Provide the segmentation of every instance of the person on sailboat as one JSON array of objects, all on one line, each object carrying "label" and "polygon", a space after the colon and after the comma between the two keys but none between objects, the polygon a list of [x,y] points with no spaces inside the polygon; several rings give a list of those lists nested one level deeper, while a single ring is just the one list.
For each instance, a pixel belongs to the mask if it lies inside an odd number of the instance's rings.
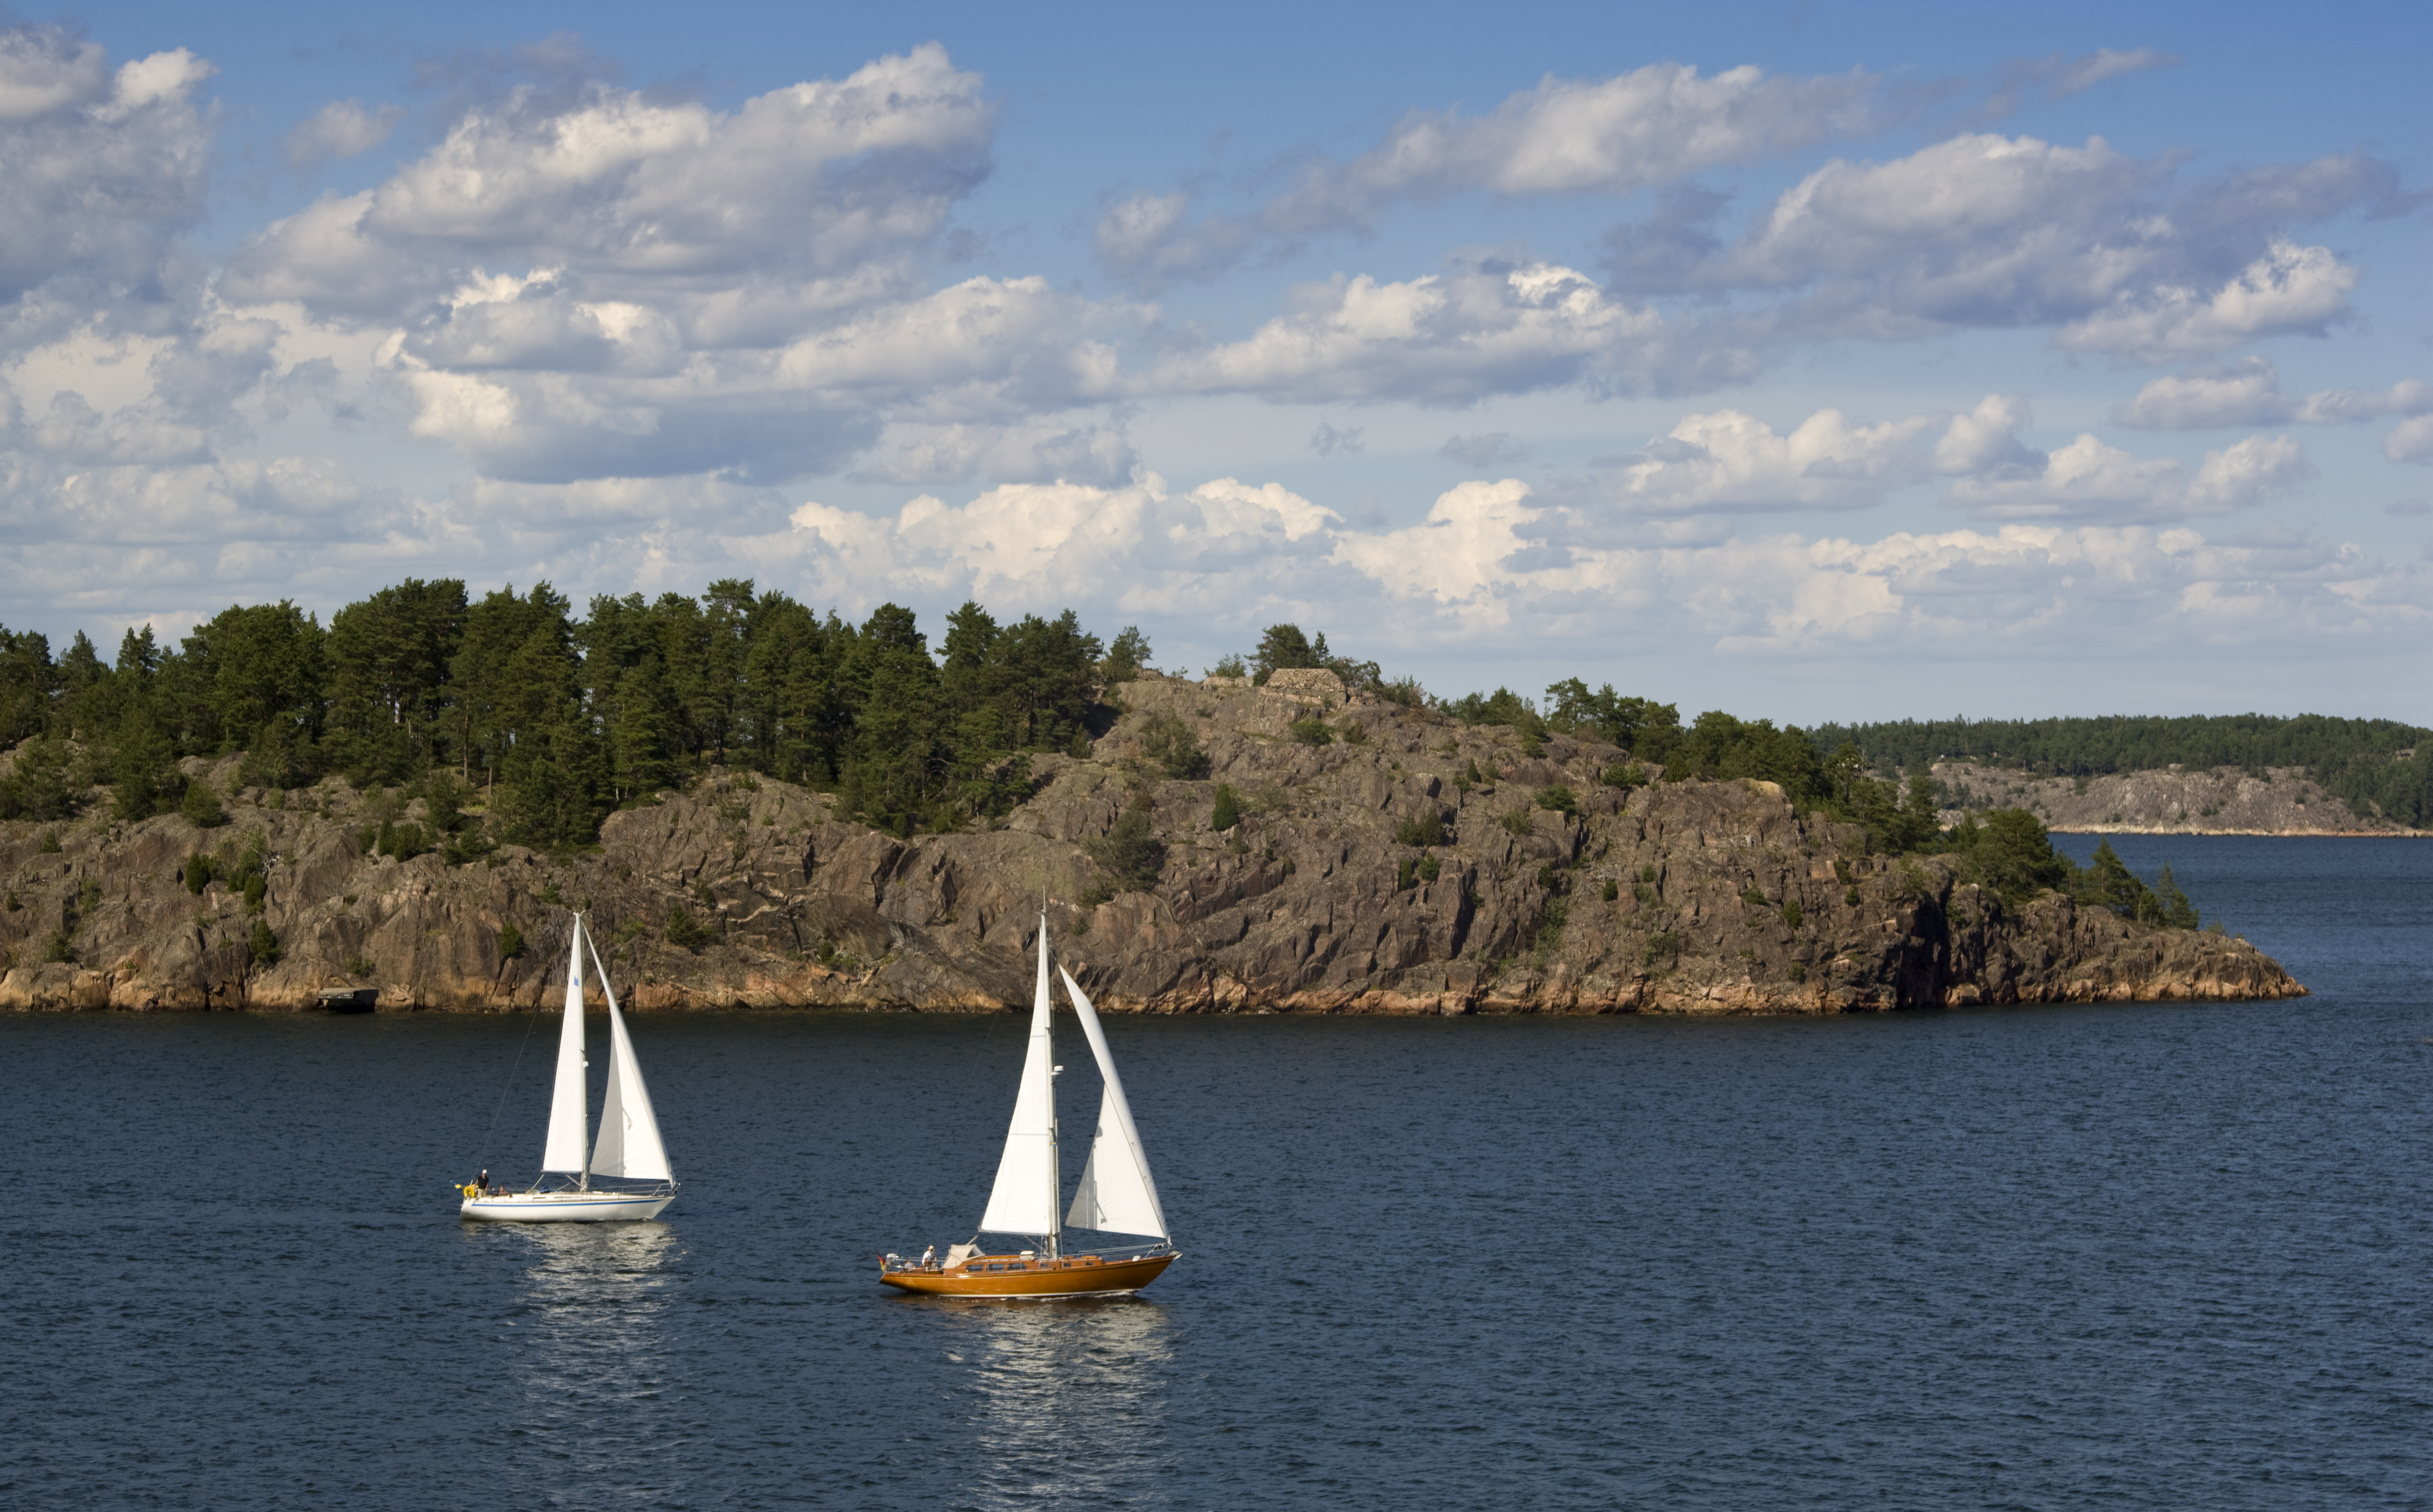
[{"label": "person on sailboat", "polygon": [[925,1267],[934,1265],[935,1253],[935,1249],[933,1244],[926,1248],[920,1263]]},{"label": "person on sailboat", "polygon": [[491,1187],[489,1174],[486,1168],[483,1168],[477,1177],[475,1184],[478,1190],[485,1194],[490,1193]]}]

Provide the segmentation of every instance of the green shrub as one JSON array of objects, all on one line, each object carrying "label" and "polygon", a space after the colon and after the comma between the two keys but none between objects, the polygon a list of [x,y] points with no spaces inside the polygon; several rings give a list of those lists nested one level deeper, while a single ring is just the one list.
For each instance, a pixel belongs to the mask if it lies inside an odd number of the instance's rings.
[{"label": "green shrub", "polygon": [[249,961],[256,967],[266,968],[277,963],[282,954],[281,945],[264,920],[256,919],[248,937],[247,948]]},{"label": "green shrub", "polygon": [[696,954],[713,940],[712,932],[679,904],[670,910],[664,927],[665,938],[671,945]]},{"label": "green shrub", "polygon": [[368,979],[374,976],[376,969],[374,963],[367,958],[358,955],[347,960],[344,965],[344,970],[349,976],[360,979]]},{"label": "green shrub", "polygon": [[1141,739],[1143,753],[1171,779],[1195,780],[1207,776],[1212,763],[1190,727],[1170,714],[1160,713],[1150,715],[1144,722]]},{"label": "green shrub", "polygon": [[1154,886],[1165,863],[1165,846],[1155,835],[1148,811],[1132,807],[1122,813],[1104,838],[1088,841],[1085,846],[1118,891],[1145,891]]},{"label": "green shrub", "polygon": [[1364,725],[1356,721],[1347,719],[1339,728],[1340,737],[1347,745],[1360,746],[1370,743],[1370,738]]},{"label": "green shrub", "polygon": [[1521,732],[1519,744],[1520,752],[1524,757],[1534,759],[1542,757],[1544,754],[1542,739],[1539,731],[1533,727],[1523,727]]},{"label": "green shrub", "polygon": [[525,942],[518,926],[511,921],[503,926],[500,933],[498,944],[499,953],[502,960],[512,960],[522,955],[525,949]]},{"label": "green shrub", "polygon": [[1540,789],[1534,797],[1535,805],[1540,808],[1568,814],[1576,813],[1576,801],[1574,792],[1568,786],[1557,784]]},{"label": "green shrub", "polygon": [[1240,797],[1230,784],[1221,783],[1216,786],[1211,822],[1211,830],[1221,833],[1232,829],[1240,822]]},{"label": "green shrub", "polygon": [[1803,915],[1800,904],[1796,899],[1786,899],[1782,906],[1782,915],[1787,926],[1794,930],[1800,928]]},{"label": "green shrub", "polygon": [[63,930],[53,930],[43,940],[42,950],[42,960],[47,963],[72,963],[77,960],[70,938]]},{"label": "green shrub", "polygon": [[38,848],[40,854],[60,854],[61,848],[56,831],[44,831]]},{"label": "green shrub", "polygon": [[1761,888],[1753,885],[1744,891],[1741,898],[1744,903],[1755,907],[1764,907],[1770,902]]},{"label": "green shrub", "polygon": [[1642,907],[1654,907],[1658,900],[1657,896],[1652,887],[1646,882],[1634,883],[1633,891],[1636,901]]},{"label": "green shrub", "polygon": [[1438,858],[1432,853],[1422,855],[1418,863],[1416,870],[1420,879],[1426,882],[1434,882],[1440,875],[1440,866]]},{"label": "green shrub", "polygon": [[1806,977],[1806,967],[1804,962],[1795,961],[1790,963],[1786,970],[1787,979],[1795,984],[1804,983]]},{"label": "green shrub", "polygon": [[1603,769],[1601,779],[1606,785],[1630,790],[1645,785],[1650,777],[1647,769],[1637,761],[1616,761]]},{"label": "green shrub", "polygon": [[1397,891],[1408,890],[1415,884],[1417,866],[1416,858],[1405,857],[1399,864],[1397,879]]},{"label": "green shrub", "polygon": [[1659,932],[1648,937],[1642,954],[1642,966],[1652,968],[1660,960],[1669,958],[1677,958],[1679,950],[1679,939],[1672,932]]},{"label": "green shrub", "polygon": [[1620,889],[1618,881],[1608,878],[1602,884],[1601,894],[1603,901],[1613,902],[1618,900]]},{"label": "green shrub", "polygon": [[1857,886],[1853,885],[1846,889],[1844,899],[1846,906],[1856,907],[1862,902],[1862,894]]},{"label": "green shrub", "polygon": [[1653,862],[1643,864],[1641,870],[1638,880],[1644,883],[1654,883],[1658,878],[1658,868]]},{"label": "green shrub", "polygon": [[215,875],[214,864],[208,855],[197,852],[190,854],[181,871],[181,879],[189,893],[199,895],[205,892]]},{"label": "green shrub", "polygon": [[1394,837],[1396,844],[1424,847],[1445,844],[1447,841],[1446,827],[1440,811],[1432,808],[1423,814],[1407,817],[1398,825]]},{"label": "green shrub", "polygon": [[1287,733],[1292,739],[1299,743],[1315,747],[1331,744],[1336,737],[1317,713],[1313,712],[1287,724]]},{"label": "green shrub", "polygon": [[1499,822],[1506,831],[1517,837],[1525,837],[1534,833],[1534,825],[1529,809],[1522,808],[1506,811],[1499,817]]},{"label": "green shrub", "polygon": [[179,813],[198,828],[214,828],[226,823],[227,817],[220,797],[209,782],[198,780],[190,782],[179,805]]}]

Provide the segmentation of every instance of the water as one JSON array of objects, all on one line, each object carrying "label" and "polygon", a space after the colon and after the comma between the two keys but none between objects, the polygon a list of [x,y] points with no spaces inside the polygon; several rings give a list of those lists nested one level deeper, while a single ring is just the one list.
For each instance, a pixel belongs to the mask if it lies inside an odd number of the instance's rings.
[{"label": "water", "polygon": [[[0,1130],[15,1178],[0,1233],[0,1501],[13,1506],[532,1507],[2379,1507],[2433,1504],[2433,1267],[2427,1112],[2433,1105],[2433,844],[2127,838],[2117,848],[2144,875],[2168,859],[2196,902],[2283,959],[2317,995],[2288,1004],[1979,1010],[1840,1022],[1129,1020],[1109,1026],[1185,1257],[1138,1300],[1005,1305],[906,1300],[875,1283],[873,1251],[962,1239],[986,1193],[1021,1051],[1021,1022],[800,1015],[642,1018],[635,1029],[686,1192],[662,1224],[593,1229],[461,1225],[449,1183],[468,1175],[504,1088],[489,1164],[521,1178],[539,1146],[551,1034],[526,1019],[47,1017],[0,1020]],[[1096,1098],[1079,1036],[1065,1038],[1064,1116],[1074,1163]]]}]

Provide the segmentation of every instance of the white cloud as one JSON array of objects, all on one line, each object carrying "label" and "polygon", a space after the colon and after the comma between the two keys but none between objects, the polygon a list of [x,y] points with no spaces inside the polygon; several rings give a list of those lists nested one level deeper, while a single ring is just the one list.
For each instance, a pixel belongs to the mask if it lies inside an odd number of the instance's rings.
[{"label": "white cloud", "polygon": [[978,475],[999,483],[1072,483],[1112,487],[1131,479],[1141,461],[1120,424],[1046,422],[1014,426],[963,425],[898,427],[874,450],[874,458],[855,472],[858,481],[923,484],[956,484]]},{"label": "white cloud", "polygon": [[2268,357],[2251,356],[2230,365],[2163,376],[2149,382],[2115,416],[2120,423],[2145,429],[2208,429],[2244,425],[2287,423],[2339,424],[2433,413],[2433,387],[2415,380],[2404,380],[2387,390],[2328,389],[2295,398],[2283,392],[2277,369]]},{"label": "white cloud", "polygon": [[1919,416],[1872,426],[1855,426],[1838,410],[1826,409],[1780,435],[1761,420],[1735,410],[1690,416],[1640,452],[1622,460],[1583,491],[1625,514],[1665,515],[1727,510],[1842,509],[1864,507],[1880,501],[1891,489],[1926,477],[1930,459],[1916,443],[1939,423],[1937,416]]},{"label": "white cloud", "polygon": [[1323,558],[1334,514],[1274,484],[1252,486],[1226,477],[1176,495],[1153,473],[1134,484],[1112,488],[1067,483],[1000,485],[958,507],[927,495],[908,501],[892,518],[808,501],[792,513],[790,537],[772,544],[841,602],[860,606],[910,589],[940,600],[967,596],[1018,609],[1047,610],[1084,601],[1175,613],[1223,604],[1231,613],[1268,596],[1274,576]]},{"label": "white cloud", "polygon": [[292,168],[302,170],[325,161],[359,156],[383,144],[405,116],[402,108],[387,104],[375,110],[366,110],[359,99],[349,98],[332,102],[290,131],[282,143],[281,153]]},{"label": "white cloud", "polygon": [[2268,252],[2213,292],[2172,283],[2121,296],[2111,306],[2062,328],[2054,341],[2066,349],[2110,354],[2143,363],[2160,363],[2220,351],[2267,334],[2319,333],[2348,314],[2347,296],[2361,277],[2356,269],[2341,264],[2329,248],[2276,241]]},{"label": "white cloud", "polygon": [[1973,656],[1987,643],[2034,644],[2042,654],[2081,646],[2117,651],[2132,641],[2184,655],[2195,645],[2297,647],[2374,644],[2377,637],[2433,624],[2433,571],[2375,562],[2354,548],[2300,536],[2218,543],[2186,527],[2008,525],[1994,533],[1897,534],[1875,542],[1779,535],[1679,548],[1652,542],[1572,550],[1559,564],[1532,565],[1533,546],[1552,513],[1535,507],[1522,484],[1466,484],[1440,496],[1425,525],[1373,535],[1340,534],[1336,555],[1398,601],[1420,603],[1460,624],[1465,641],[1484,635],[1513,645],[1554,634],[1591,637],[1607,645],[1628,625],[1703,631],[1719,654],[1837,654],[1893,647],[1924,658]]},{"label": "white cloud", "polygon": [[2169,196],[2174,163],[2135,161],[2094,137],[2079,148],[1988,133],[1958,136],[1887,163],[1830,162],[1804,178],[1752,220],[1737,245],[1727,246],[1715,230],[1724,197],[1685,191],[1669,197],[1649,221],[1619,228],[1607,240],[1615,289],[1633,293],[1774,294],[1782,297],[1723,323],[1745,339],[1778,343],[1850,336],[1903,341],[1955,329],[2054,326],[2063,348],[2151,363],[2212,352],[2269,334],[2318,333],[2345,317],[2358,273],[2322,247],[2299,244],[2287,227],[2390,197],[2390,170],[2367,159],[2344,157],[2240,175]]},{"label": "white cloud", "polygon": [[1650,367],[1661,361],[1662,322],[1651,312],[1614,303],[1585,275],[1555,263],[1478,265],[1400,282],[1380,282],[1365,275],[1295,289],[1293,313],[1274,317],[1241,341],[1168,354],[1131,385],[1138,394],[1245,392],[1304,402],[1403,400],[1462,405],[1489,393],[1517,393],[1574,383],[1611,369]]},{"label": "white cloud", "polygon": [[213,122],[195,95],[213,67],[182,49],[155,54],[109,70],[103,49],[53,26],[23,25],[0,29],[0,304],[9,303],[57,278],[76,282],[87,303],[120,297],[131,290],[154,299],[174,239],[201,213]]},{"label": "white cloud", "polygon": [[1393,203],[1478,192],[1509,198],[1564,195],[1625,195],[1707,168],[1795,150],[1835,135],[1873,128],[1876,115],[1867,103],[1878,79],[1862,72],[1808,77],[1773,76],[1747,66],[1702,77],[1694,67],[1662,62],[1602,79],[1544,78],[1481,116],[1455,110],[1406,114],[1377,146],[1347,162],[1319,161],[1302,168],[1290,187],[1248,215],[1190,220],[1188,195],[1135,194],[1110,206],[1097,225],[1097,250],[1111,269],[1147,279],[1214,277],[1263,245],[1319,233],[1367,231]]},{"label": "white cloud", "polygon": [[1962,477],[1951,485],[1946,501],[1967,507],[1982,518],[2000,519],[2062,519],[2094,518],[2115,520],[2158,519],[2230,513],[2290,493],[2315,475],[2301,447],[2288,437],[2252,437],[2207,454],[2193,473],[2177,459],[2140,459],[2083,433],[2072,442],[2043,456],[2041,468],[2030,472]]},{"label": "white cloud", "polygon": [[2392,461],[2433,466],[2433,413],[2410,418],[2394,427],[2384,438],[2382,449],[2386,457]]}]

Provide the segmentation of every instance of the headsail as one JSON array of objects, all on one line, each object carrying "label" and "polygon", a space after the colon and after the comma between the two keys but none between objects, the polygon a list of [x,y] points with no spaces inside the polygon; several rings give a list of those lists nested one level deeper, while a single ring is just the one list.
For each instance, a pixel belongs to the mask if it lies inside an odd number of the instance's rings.
[{"label": "headsail", "polygon": [[1094,1005],[1068,972],[1058,968],[1099,1069],[1103,1084],[1102,1103],[1093,1147],[1065,1222],[1075,1227],[1134,1234],[1168,1236],[1153,1181]]},{"label": "headsail", "polygon": [[1007,1141],[993,1191],[979,1228],[986,1232],[1056,1236],[1059,1229],[1057,1215],[1060,1182],[1056,1151],[1050,1003],[1046,915],[1040,916],[1039,953],[1034,1006],[1029,1045]]},{"label": "headsail", "polygon": [[584,1038],[584,998],[581,961],[583,932],[579,914],[573,920],[562,1031],[542,1169],[546,1172],[584,1172],[587,1133],[587,1095]]},{"label": "headsail", "polygon": [[646,1088],[608,975],[592,942],[585,941],[606,994],[611,1035],[611,1061],[599,1132],[589,1169],[593,1175],[653,1181],[673,1180]]}]

